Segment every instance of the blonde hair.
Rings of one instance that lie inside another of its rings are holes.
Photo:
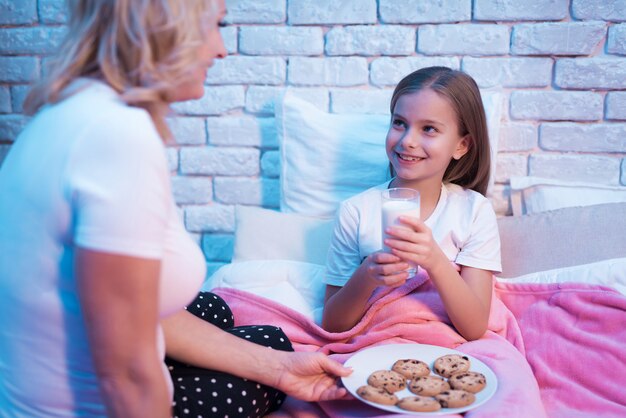
[[[163,140],[171,139],[171,133],[165,121],[169,108],[165,95],[184,79],[193,66],[197,47],[202,43],[208,16],[217,14],[217,6],[215,0],[69,0],[70,19],[67,35],[49,69],[47,76],[32,89],[25,102],[25,109],[28,114],[33,114],[43,105],[57,102],[67,97],[66,87],[74,80],[80,77],[96,78],[105,82],[120,94],[122,99],[129,105],[144,108],[150,115]]]
[[[434,66],[420,69],[408,75],[399,82],[393,93],[390,104],[392,116],[399,97],[425,89],[430,89],[446,98],[456,112],[460,136],[469,136],[469,148],[467,154],[458,160],[452,159],[444,174],[443,181],[457,184],[465,188],[474,190],[486,196],[489,181],[491,164],[491,157],[486,117],[479,89],[473,78],[466,73],[445,67]]]

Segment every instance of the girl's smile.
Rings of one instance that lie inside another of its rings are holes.
[[[421,161],[425,158],[423,157],[413,156],[408,154],[398,153],[396,153],[398,157],[400,163],[406,162],[407,163],[413,163]]]

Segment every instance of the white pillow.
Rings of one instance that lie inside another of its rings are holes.
[[[506,278],[497,278],[498,282],[515,284],[532,283],[534,284],[539,283],[543,284],[552,283],[565,283],[569,282],[582,283],[593,285],[600,285],[613,288],[625,296],[626,296],[626,258],[621,258],[607,260],[581,265],[535,272],[516,277]]]
[[[250,206],[236,206],[235,213],[236,222],[233,261],[262,260],[278,259],[298,261],[325,265],[333,227],[333,220],[315,218],[293,213],[284,213],[262,208]]]
[[[204,284],[202,290],[209,291],[217,287],[233,288],[246,291],[284,305],[298,312],[319,324],[321,323],[325,290],[323,279],[325,267],[321,265],[287,260],[252,260],[254,261],[236,262],[220,267]]]
[[[281,162],[281,193],[280,208],[282,212],[294,212],[310,216],[333,217],[340,202],[371,187],[382,183],[389,179],[389,164],[385,150],[385,140],[389,124],[389,115],[357,114],[334,114],[319,110],[316,106],[299,97],[290,89],[286,89],[282,97],[276,101],[276,120]],[[503,96],[499,91],[482,92],[491,142],[492,161],[490,187],[495,177],[495,167]]]
[[[626,202],[626,187],[620,187],[590,183],[574,182],[534,177],[519,177],[515,176],[510,178],[513,215],[532,214],[567,207],[586,206],[605,203]]]
[[[385,139],[389,123],[389,115],[355,114],[332,114],[320,110],[314,105],[296,96],[291,90],[287,89],[275,107],[277,128],[281,159],[281,194],[280,207],[282,212],[294,212],[312,216],[333,217],[339,202],[388,179],[388,162],[385,150]]]

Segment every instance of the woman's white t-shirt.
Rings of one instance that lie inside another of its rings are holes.
[[[206,266],[203,255],[184,228],[173,199],[165,147],[146,111],[123,103],[116,92],[101,82],[82,79],[79,91],[59,103],[45,107],[34,117],[13,145],[0,170],[0,362],[0,416],[35,417],[105,416],[105,409],[101,398],[88,344],[80,300],[77,295],[74,256],[77,247],[137,257],[161,260],[160,294],[159,309],[162,318],[181,309],[195,297],[204,278]],[[158,327],[156,345],[164,356],[163,334]],[[169,383],[169,375],[163,364],[163,371]]]
[[[454,184],[442,184],[440,198],[433,212],[424,223],[432,230],[433,236],[450,261],[458,264],[497,272],[501,272],[500,247],[499,233],[495,214],[489,200],[482,195],[472,190],[464,189]],[[342,202],[338,211],[327,259],[325,283],[334,286],[344,286],[365,257],[382,249],[382,204],[381,191],[388,188],[390,181],[365,191]]]

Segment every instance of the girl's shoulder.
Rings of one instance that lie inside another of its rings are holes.
[[[480,193],[470,189],[466,189],[458,185],[451,183],[447,183],[443,185],[446,195],[447,205],[466,211],[468,213],[474,213],[481,210],[493,210],[491,203],[485,196]]]
[[[446,191],[448,198],[463,200],[474,202],[484,202],[489,200],[483,195],[471,189],[467,189],[453,183],[444,183],[443,187]]]
[[[344,205],[351,205],[360,206],[364,203],[371,202],[373,198],[377,197],[379,198],[381,194],[381,191],[387,189],[390,181],[386,181],[386,182],[372,187],[344,200],[342,203]]]
[[[381,203],[381,191],[387,189],[390,181],[387,182],[374,186],[348,198],[342,201],[339,206],[338,213],[345,216],[348,214],[355,219],[369,218],[371,216],[379,216]]]

